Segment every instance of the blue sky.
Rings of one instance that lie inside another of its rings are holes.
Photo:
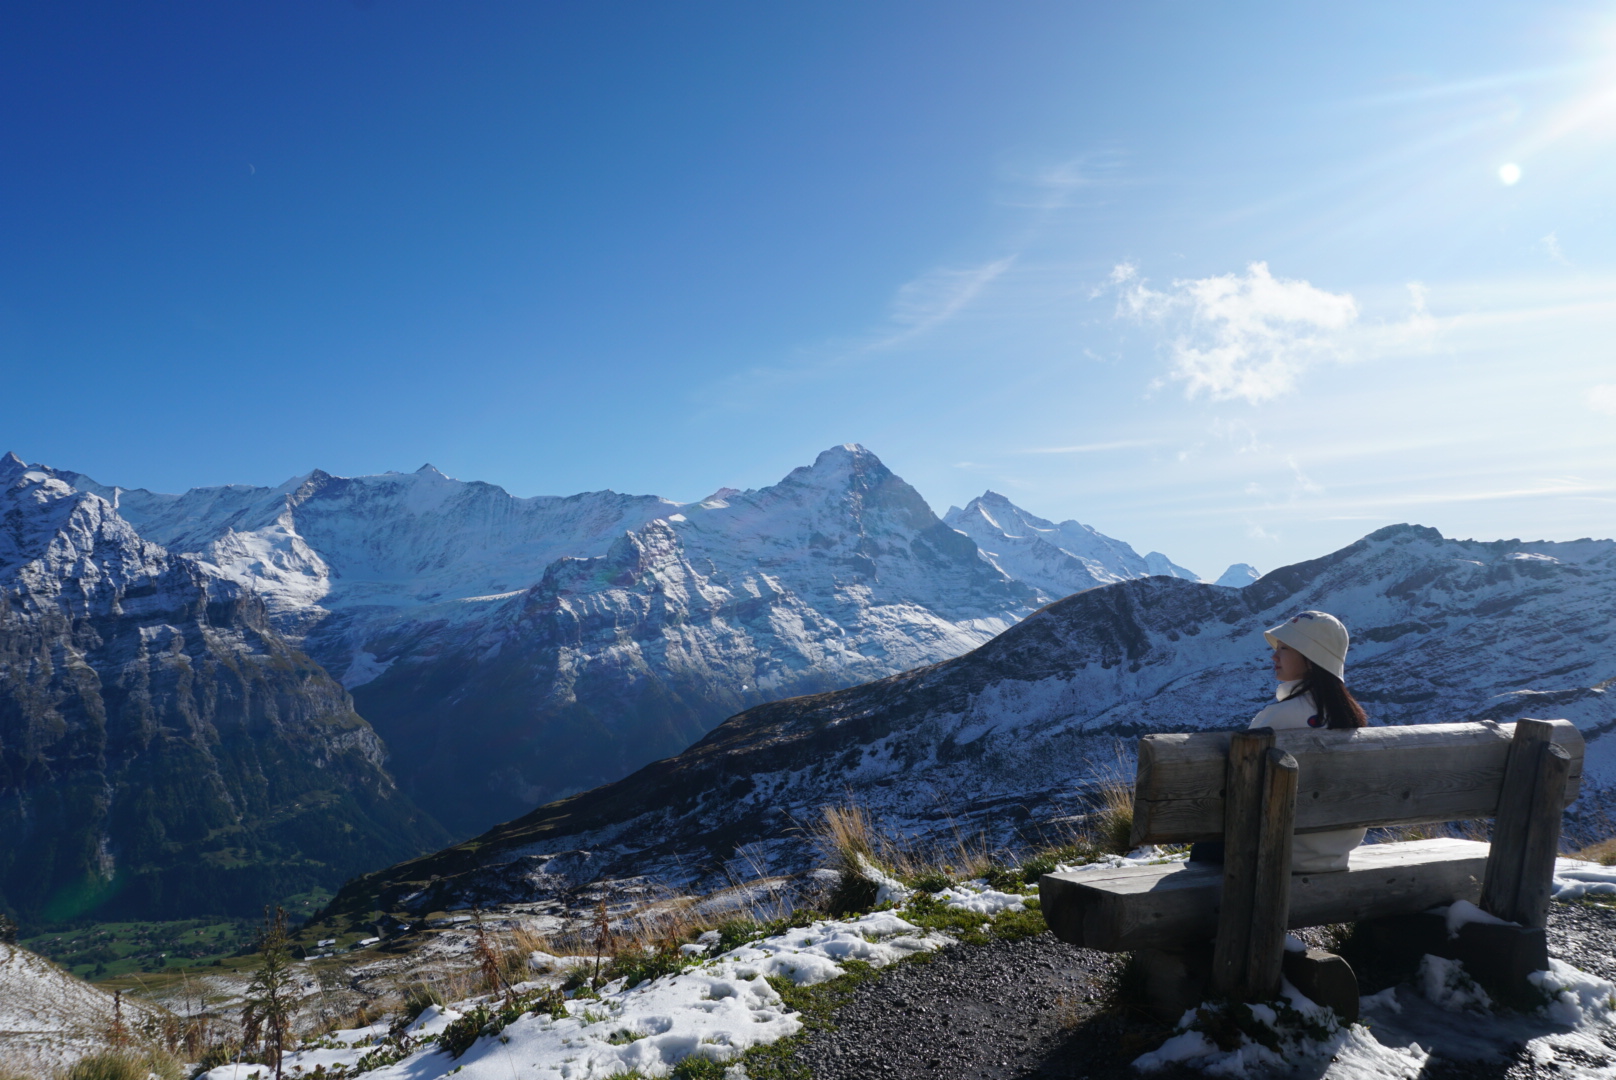
[[[1064,3],[277,3],[11,3],[0,17],[0,364],[0,449],[134,487],[277,482],[315,467],[350,475],[421,465],[533,495],[608,487],[680,498],[769,483],[835,442],[862,441],[942,510],[992,487],[1044,517],[1078,519],[1212,576],[1236,559],[1267,568],[1328,551],[1388,522],[1417,521],[1456,536],[1564,538],[1616,535],[1616,4],[1111,5]]]

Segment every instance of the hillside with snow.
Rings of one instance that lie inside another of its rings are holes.
[[[119,1021],[132,1036],[158,1019],[160,1011],[131,995],[115,1005],[114,996],[70,975],[43,958],[13,944],[0,942],[0,1068],[12,1075],[49,1076],[87,1054],[106,1047],[108,1037]]]
[[[1588,741],[1582,810],[1606,808],[1616,777],[1616,711],[1608,689],[1616,678],[1616,541],[1557,543],[1455,541],[1418,526],[1393,526],[1323,558],[1282,568],[1241,589],[1153,576],[1094,588],[1051,605],[964,656],[838,692],[774,702],[736,715],[688,750],[608,786],[536,810],[469,843],[350,883],[336,901],[339,911],[386,907],[408,910],[559,895],[590,881],[647,877],[683,890],[721,879],[738,848],[778,871],[801,869],[812,857],[798,829],[824,806],[856,798],[890,828],[932,835],[982,832],[990,843],[1017,846],[1036,839],[1048,824],[1081,809],[1097,776],[1131,777],[1130,748],[1141,733],[1243,726],[1273,695],[1263,629],[1310,607],[1337,613],[1354,632],[1348,682],[1378,724],[1563,716],[1577,724]]]

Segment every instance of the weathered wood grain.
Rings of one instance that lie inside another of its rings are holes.
[[[1489,722],[1365,728],[1354,731],[1290,730],[1279,732],[1275,746],[1294,755],[1300,768],[1296,831],[1311,832],[1354,826],[1392,825],[1492,817],[1496,812],[1515,725]],[[1178,843],[1221,838],[1224,813],[1224,765],[1232,732],[1149,735],[1140,740],[1132,843]],[[1567,749],[1571,764],[1564,801],[1572,802],[1579,792],[1584,744],[1581,734],[1566,720],[1553,720],[1552,742]]]
[[[1517,921],[1518,898],[1522,882],[1523,862],[1541,762],[1541,749],[1550,743],[1553,733],[1551,725],[1543,721],[1523,720],[1516,726],[1508,752],[1494,824],[1481,904],[1484,909],[1506,920]]]
[[[1064,942],[1105,951],[1122,951],[1212,939],[1218,931],[1223,872],[1217,865],[1173,863],[1155,866],[1084,870],[1046,875],[1040,880],[1041,908],[1052,931]],[[1287,928],[1346,922],[1423,910],[1460,899],[1478,901],[1489,845],[1470,841],[1440,839],[1365,846],[1352,851],[1347,871],[1292,875]]]
[[[1213,986],[1219,993],[1239,998],[1245,985],[1253,912],[1255,902],[1266,753],[1274,746],[1275,732],[1270,727],[1233,733],[1225,762],[1227,798],[1225,802],[1222,899],[1213,958]]]
[[[1298,764],[1292,755],[1272,747],[1265,753],[1265,768],[1255,876],[1255,888],[1242,1001],[1273,997],[1279,993],[1289,910],[1293,830],[1298,784]]]
[[[1521,865],[1515,908],[1512,920],[1530,928],[1545,928],[1553,884],[1553,868],[1558,852],[1564,791],[1570,767],[1569,756],[1562,747],[1549,742],[1539,749],[1536,781]]]

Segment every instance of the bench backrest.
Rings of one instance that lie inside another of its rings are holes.
[[[1296,757],[1299,772],[1295,822],[1296,832],[1490,818],[1497,812],[1509,748],[1515,725],[1487,722],[1363,728],[1351,731],[1303,729],[1277,732],[1275,747]],[[1223,833],[1225,775],[1231,732],[1147,735],[1139,742],[1132,843],[1180,843],[1220,839]],[[1572,757],[1564,804],[1574,801],[1579,791],[1584,751],[1583,737],[1568,720],[1554,720],[1553,740]]]

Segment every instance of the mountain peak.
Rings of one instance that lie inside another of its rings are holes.
[[[14,452],[8,451],[0,460],[0,476],[12,476],[27,470],[26,463]]]
[[[844,443],[829,448],[818,455],[811,469],[817,471],[823,468],[833,468],[860,460],[872,461],[880,465],[879,459],[874,454],[858,443]]]
[[[416,470],[414,475],[445,479],[450,479],[447,475],[430,463],[426,463]]]
[[[1246,563],[1234,563],[1213,583],[1220,586],[1238,588],[1242,588],[1263,576],[1256,568]]]

